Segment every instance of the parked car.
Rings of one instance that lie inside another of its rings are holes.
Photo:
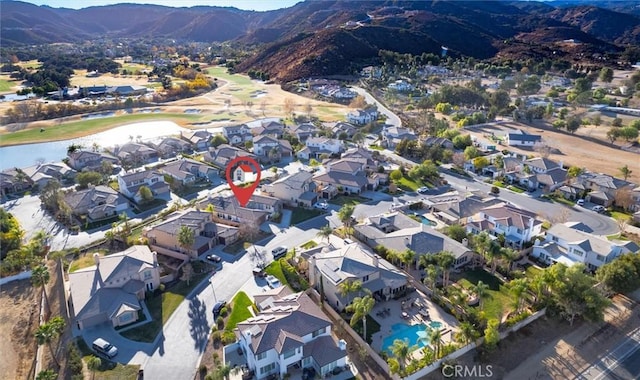
[[[275,260],[276,259],[280,257],[283,256],[287,253],[287,247],[281,246],[279,246],[272,250],[272,252],[271,252]]]
[[[217,318],[221,311],[226,305],[226,301],[219,301],[215,303],[212,309],[214,319]]]
[[[318,202],[314,204],[314,208],[318,209],[322,209],[324,210],[328,209],[328,203],[324,202]]]
[[[93,342],[92,347],[94,351],[102,356],[105,356],[110,359],[114,357],[118,354],[118,349],[102,338],[98,338]]]
[[[265,278],[270,288],[274,289],[279,287],[283,285],[281,283],[275,276],[271,275],[267,275]]]
[[[417,192],[421,194],[427,193],[429,191],[428,187],[421,187],[417,189]]]
[[[604,207],[600,205],[597,205],[592,207],[592,210],[598,212],[598,213],[602,213],[606,210],[605,207]]]
[[[221,262],[221,257],[217,255],[213,254],[211,255],[206,256],[206,259],[217,263]]]
[[[585,199],[578,199],[576,202],[577,205],[580,206],[584,206],[585,201],[583,200]]]

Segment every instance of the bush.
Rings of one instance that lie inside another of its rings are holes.
[[[224,333],[222,335],[222,342],[225,346],[226,345],[230,344],[236,341],[236,337],[234,332],[232,331],[224,331]]]
[[[199,372],[201,376],[204,376],[207,372],[208,369],[206,365],[205,364],[201,364],[199,367]]]
[[[216,320],[216,324],[220,330],[221,329],[224,327],[224,318],[222,316],[218,316],[218,318]]]
[[[82,375],[83,368],[82,359],[79,351],[74,342],[68,344],[68,367],[72,374],[77,375]]]
[[[225,317],[227,316],[228,312],[227,308],[225,307],[223,307],[220,311],[220,316]]]

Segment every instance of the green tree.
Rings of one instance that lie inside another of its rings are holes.
[[[375,304],[375,300],[369,295],[362,297],[356,297],[352,302],[346,309],[353,314],[350,321],[350,324],[352,327],[356,325],[359,320],[361,320],[363,324],[363,339],[367,340],[366,339],[366,318],[373,308]]]
[[[333,233],[334,230],[328,225],[327,225],[320,228],[317,234],[317,236],[323,238],[327,240],[327,243],[329,243],[330,239],[330,237]]]
[[[148,186],[143,185],[138,190],[142,199],[143,203],[147,203],[152,201],[154,198],[153,194],[151,190]]]
[[[346,229],[348,230],[352,227],[353,223],[353,215],[355,208],[356,207],[352,204],[345,204],[340,208],[338,212],[338,216],[339,220],[343,223]]]
[[[470,322],[466,321],[462,321],[459,326],[459,330],[456,334],[456,340],[463,343],[467,345],[473,340],[478,339],[478,333]]]
[[[402,339],[404,340],[398,339],[394,340],[390,350],[393,356],[397,361],[399,365],[399,374],[403,374],[404,372],[407,359],[411,351],[409,344],[408,338]]]
[[[630,169],[629,169],[628,165],[624,165],[623,167],[618,168],[618,169],[620,173],[623,177],[625,181],[629,178],[628,177],[634,172]]]
[[[10,213],[3,208],[0,208],[0,258],[5,258],[8,252],[19,248],[25,233],[20,227],[18,220]]]
[[[468,133],[463,135],[458,135],[454,137],[452,141],[456,149],[464,149],[469,146],[471,146],[473,142],[472,141],[471,137]]]
[[[182,225],[179,229],[178,234],[178,238],[177,236],[178,243],[184,252],[188,252],[193,245],[195,241],[195,231],[188,226]]]
[[[611,125],[614,127],[622,127],[622,119],[616,117],[612,120]]]
[[[49,321],[39,326],[34,335],[39,346],[40,345],[48,345],[51,355],[59,369],[60,365],[53,347],[53,343],[61,334],[64,330],[65,323],[63,318],[58,316],[53,318]]]
[[[99,357],[92,355],[86,361],[88,369],[91,371],[92,375],[92,380],[93,378],[94,380],[96,371],[98,371],[102,365],[102,361]]]
[[[479,156],[481,154],[475,146],[469,146],[465,148],[464,153],[464,158],[467,160],[471,160]]]
[[[473,159],[473,164],[476,170],[481,170],[486,167],[489,166],[489,161],[486,157],[482,156],[481,156]]]
[[[341,282],[338,286],[338,293],[347,299],[346,302],[347,305],[351,303],[350,296],[353,294],[361,294],[363,290],[366,290],[368,294],[368,289],[363,288],[362,281],[358,280],[346,280],[348,281]]]
[[[574,84],[574,88],[576,93],[590,92],[592,88],[592,81],[587,78],[577,78]]]
[[[516,313],[520,312],[523,306],[523,302],[524,300],[523,296],[529,288],[528,278],[521,278],[512,280],[508,283],[508,287],[511,293],[514,297],[514,301],[513,305]]]
[[[442,338],[442,333],[440,329],[434,328],[436,329],[427,328],[427,331],[429,335],[429,340],[434,350],[434,355],[437,360],[440,356],[441,352]]]
[[[36,377],[36,380],[55,380],[58,378],[58,374],[54,371],[50,369],[46,369],[48,370],[44,370],[40,371]]]
[[[639,133],[638,129],[635,128],[631,126],[627,126],[619,129],[619,136],[623,138],[628,142],[634,140],[638,138]]]
[[[45,209],[46,209],[55,213],[59,208],[60,202],[62,198],[61,187],[60,183],[55,179],[47,182],[40,191],[40,195],[39,197]]]
[[[614,72],[612,68],[608,67],[603,67],[600,72],[599,75],[599,79],[604,82],[611,83],[613,79],[614,75]]]
[[[435,108],[435,111],[439,113],[441,113],[447,115],[451,113],[453,109],[450,103],[438,103]]]
[[[46,265],[42,264],[32,269],[31,282],[33,286],[42,288],[43,293],[47,307],[48,312],[51,313],[51,309],[46,290],[46,285],[50,279],[50,273]]]
[[[484,343],[485,347],[489,350],[494,350],[500,340],[498,328],[499,326],[499,321],[496,319],[491,319],[487,322],[487,326],[484,332],[485,338]]]
[[[571,117],[566,120],[565,128],[572,134],[579,129],[582,124],[581,123],[581,119],[578,117]]]
[[[458,224],[454,224],[445,228],[445,234],[454,240],[455,240],[462,243],[463,239],[467,238],[467,234],[466,229],[462,226]]]
[[[451,267],[455,261],[455,256],[451,252],[447,251],[442,251],[435,254],[434,257],[435,261],[442,271],[443,286],[446,287],[448,286],[449,276]]]
[[[227,144],[228,142],[228,140],[221,134],[214,134],[211,139],[211,142],[210,142],[213,147],[217,147],[222,144]]]
[[[475,286],[473,289],[477,296],[479,301],[479,306],[482,311],[484,305],[484,301],[489,295],[488,290],[489,292],[489,286],[480,280]]]
[[[81,172],[76,175],[76,182],[81,189],[86,189],[90,184],[96,186],[94,185],[99,185],[103,183],[103,177],[100,173],[92,171],[85,172]]]
[[[516,90],[519,95],[532,95],[537,93],[541,89],[541,85],[540,78],[536,75],[531,75],[519,84]]]
[[[618,293],[625,293],[633,291],[640,286],[640,255],[631,253],[619,256],[612,261],[601,266],[596,272],[596,278],[607,286],[611,290]]]
[[[567,178],[571,180],[576,178],[584,173],[584,169],[577,166],[572,166],[567,169]]]
[[[398,169],[394,170],[390,173],[390,178],[394,181],[398,181],[402,179],[403,177],[403,176],[402,172]]]

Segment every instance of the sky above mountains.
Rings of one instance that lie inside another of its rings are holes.
[[[107,0],[21,0],[23,1],[38,5],[45,5],[57,8],[67,8],[78,9],[93,6],[99,6],[116,4],[121,3],[151,4],[175,7],[210,6],[233,7],[246,10],[264,11],[289,7],[303,0],[178,0],[123,0],[119,1]]]

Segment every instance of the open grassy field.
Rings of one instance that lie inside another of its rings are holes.
[[[5,78],[7,78],[6,74],[2,76],[0,76],[0,92],[11,92],[12,88],[17,84],[13,81]]]
[[[0,133],[0,146],[7,146],[40,142],[65,140],[84,136],[104,131],[119,126],[131,123],[156,120],[167,120],[175,122],[182,125],[202,119],[203,115],[191,114],[177,114],[150,113],[146,114],[128,114],[117,116],[78,121],[57,125],[50,125],[40,124],[33,128],[23,130],[14,132],[4,132]],[[40,132],[39,126],[46,127],[44,132]]]
[[[87,86],[95,86],[105,85],[109,86],[124,85],[136,85],[145,86],[155,84],[158,82],[149,82],[146,75],[125,75],[105,73],[97,77],[86,77],[87,71],[85,70],[74,70],[74,75],[70,78],[71,86],[78,86],[82,87]]]

